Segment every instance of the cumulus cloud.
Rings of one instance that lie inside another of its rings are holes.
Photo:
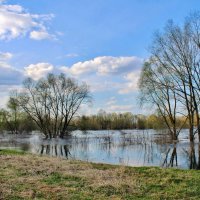
[[[127,82],[121,85],[121,89],[119,90],[119,94],[126,94],[137,91],[138,87],[138,83],[140,75],[140,70],[136,70],[138,71],[131,72],[129,73],[124,77]]]
[[[129,94],[133,92],[137,91],[137,84],[140,74],[140,67],[142,63],[142,59],[133,56],[131,57],[109,57],[111,56],[98,57],[88,61],[76,63],[69,67],[65,67],[53,66],[52,64],[45,62],[41,62],[29,65],[20,70],[11,66],[10,61],[13,57],[12,53],[6,52],[0,52],[0,86],[6,88],[17,85],[19,86],[26,77],[30,77],[35,80],[45,77],[48,73],[53,72],[58,73],[63,72],[67,72],[66,76],[73,75],[81,75],[85,74],[85,76],[80,76],[78,81],[83,81],[87,83],[91,88],[91,92],[95,94],[96,92],[104,94],[106,92],[112,92],[112,94]],[[113,97],[107,101],[104,105],[107,112],[128,112],[133,110],[133,106],[127,102],[119,102]],[[84,107],[82,110],[82,113],[89,113],[88,109]],[[90,112],[96,112],[97,108],[92,108]],[[0,94],[2,93],[0,90]]]
[[[53,71],[54,67],[52,64],[46,63],[39,63],[35,64],[32,64],[24,68],[25,72],[25,75],[32,78],[32,79],[37,80],[45,76],[49,73]]]
[[[77,80],[85,82],[91,87],[91,91],[94,95],[99,94],[111,93],[116,95],[118,98],[122,98],[123,96],[118,94],[129,94],[138,90],[137,85],[139,79],[140,73],[140,67],[142,64],[142,59],[133,56],[131,57],[112,57],[110,56],[98,57],[88,61],[76,63],[69,67],[63,67],[55,66],[47,62],[41,62],[29,65],[20,70],[11,66],[10,62],[15,55],[9,52],[0,52],[0,92],[0,96],[6,96],[5,91],[9,91],[9,87],[10,88],[14,86],[20,86],[25,77],[30,77],[35,80],[45,77],[48,73],[53,72],[57,74],[61,72],[68,72],[67,76],[72,75],[81,75],[85,74],[85,76],[80,76]],[[130,102],[120,101],[113,97],[106,102],[104,102],[103,106],[106,112],[129,112],[133,111],[134,107]],[[91,106],[87,107],[82,106],[80,114],[89,114],[97,112],[97,107],[92,108]],[[1,89],[2,88],[5,90],[1,91]]]
[[[95,72],[99,75],[104,75],[119,74],[124,73],[131,70],[132,68],[137,69],[141,66],[142,60],[143,59],[134,56],[128,57],[117,57],[107,56],[103,56],[101,57],[97,57],[91,60],[86,61],[84,62],[80,62],[76,63],[70,67],[61,67],[61,70],[66,73],[69,73],[76,76],[83,74],[87,74],[90,73]]]
[[[47,28],[45,25],[46,21],[50,20],[54,17],[53,16],[52,14],[46,15],[41,15],[33,14],[26,12],[24,8],[22,6],[18,5],[7,5],[1,1],[0,4],[0,39],[3,40],[10,40],[21,36],[25,36],[28,33],[30,33],[30,38],[39,40],[38,39],[38,38],[45,39],[49,39],[51,35],[47,32]]]
[[[119,94],[127,94],[133,92],[137,90],[137,84],[140,74],[141,67],[144,59],[134,56],[127,57],[119,56],[121,57],[105,56],[101,57],[97,57],[91,60],[86,61],[82,62],[78,62],[69,67],[64,66],[59,68],[60,70],[68,75],[71,75],[76,77],[80,77],[91,86],[91,89],[93,92],[100,91],[117,90]]]
[[[54,70],[54,66],[51,64],[47,63],[43,63],[31,64],[26,67],[25,68],[20,70],[10,65],[10,60],[11,60],[13,56],[11,53],[7,52],[0,52],[0,86],[3,85],[17,85],[21,84],[23,80],[27,77],[31,77],[32,79],[37,80],[45,76]]]

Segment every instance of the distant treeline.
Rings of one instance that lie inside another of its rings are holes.
[[[164,121],[163,120],[162,116],[161,116],[154,114],[146,116],[141,114],[135,115],[129,112],[125,113],[108,113],[104,112],[103,114],[102,112],[95,115],[87,116],[82,116],[72,122],[74,127],[78,127],[78,129],[85,130],[111,130],[132,129],[163,129],[167,128]],[[185,118],[181,117],[177,117],[177,124],[181,125],[184,120],[185,122]],[[183,128],[188,128],[188,123],[186,122]]]
[[[107,113],[103,110],[100,110],[97,114],[88,116],[82,115],[84,116],[78,116],[73,118],[70,123],[67,129],[69,133],[72,130],[112,130],[133,129],[166,129],[167,127],[163,117],[159,113],[148,115],[143,115],[139,114],[135,115],[131,112],[121,113]],[[13,134],[18,134],[30,132],[34,130],[39,130],[41,131],[35,121],[27,113],[22,110],[15,99],[11,97],[7,104],[7,109],[0,109],[0,132],[7,131]],[[183,126],[180,128],[188,128],[189,124],[188,120],[184,117],[177,116],[176,121],[177,126]],[[53,119],[51,119],[51,123],[54,123]],[[195,125],[197,120],[194,120],[194,125]],[[184,126],[181,125],[184,124]]]
[[[72,130],[110,130],[133,129],[163,129],[167,128],[164,121],[162,117],[157,114],[152,114],[147,116],[139,114],[135,115],[129,112],[123,113],[107,113],[101,110],[98,114],[87,116],[83,115],[73,119],[69,127],[69,131]],[[1,109],[0,114],[0,132],[6,131],[10,131],[8,132],[18,134],[25,132],[30,132],[38,129],[37,125],[32,121],[32,119],[23,112],[10,110],[10,111]],[[181,125],[185,118],[181,117],[177,117],[177,124]],[[189,128],[187,121],[186,122],[183,128]]]

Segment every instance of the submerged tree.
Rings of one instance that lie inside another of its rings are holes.
[[[162,69],[161,67],[157,66],[155,62],[152,60],[148,61],[150,62],[144,64],[139,83],[140,93],[140,100],[141,104],[148,103],[152,106],[153,104],[157,110],[159,115],[162,117],[165,124],[169,131],[172,140],[177,140],[179,134],[181,129],[181,127],[177,128],[177,117],[179,100],[177,95],[173,89],[172,84],[173,84],[169,79],[167,72]]]
[[[79,85],[75,80],[70,78],[66,78],[64,74],[56,75],[52,74],[48,74],[47,79],[40,79],[39,81],[35,81],[29,78],[24,81],[24,90],[19,96],[18,100],[19,104],[23,109],[31,118],[37,125],[47,138],[53,138],[58,137],[63,138],[68,132],[70,124],[72,120],[75,116],[80,108],[81,104],[88,103],[91,99],[88,87],[86,84]]]
[[[167,24],[167,25],[162,33],[156,33],[153,43],[150,50],[151,55],[149,68],[150,72],[146,73],[147,69],[143,69],[142,75],[141,79],[143,83],[141,85],[143,89],[140,91],[145,91],[149,98],[151,93],[155,96],[150,97],[160,110],[165,111],[169,120],[174,123],[174,128],[177,127],[174,120],[177,115],[185,116],[189,123],[189,133],[190,141],[193,141],[195,133],[198,133],[200,141],[200,118],[199,114],[200,96],[200,44],[200,13],[195,13],[188,17],[183,26],[179,26],[170,21]],[[174,119],[170,118],[170,107],[172,112],[171,112]],[[162,109],[160,109],[160,105],[162,105]],[[194,123],[196,118],[196,124]]]

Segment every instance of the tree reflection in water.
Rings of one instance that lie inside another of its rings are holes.
[[[165,158],[162,165],[164,167],[180,167],[178,164],[178,156],[180,156],[179,159],[186,160],[187,165],[186,163],[188,169],[200,169],[200,144],[196,144],[192,142],[182,148],[183,154],[177,153],[177,144],[174,144],[173,147],[169,147],[166,153]]]
[[[190,148],[188,150],[184,150],[187,157],[188,163],[188,168],[191,169],[200,169],[200,144],[196,144],[193,142],[190,143]]]
[[[175,143],[173,148],[168,147],[170,148],[168,149],[164,160],[162,166],[165,167],[172,167],[176,166],[176,167],[178,166],[177,153],[177,148]]]
[[[71,156],[70,152],[69,147],[68,145],[58,145],[49,144],[45,145],[41,145],[41,148],[39,150],[40,155],[49,155],[58,157],[62,157],[67,159],[70,157],[68,156]]]
[[[121,164],[133,166],[155,166],[172,167],[192,169],[200,169],[200,143],[190,143],[187,137],[181,134],[180,140],[176,142],[172,141],[165,134],[149,130],[147,131],[133,130],[125,131],[92,131],[87,133],[78,132],[70,137],[63,139],[45,140],[34,135],[30,139],[30,135],[24,136],[20,138],[19,136],[14,138],[5,137],[0,140],[0,148],[8,148],[19,149],[42,155],[46,155],[65,158],[66,159],[75,159],[93,162],[101,162],[113,164]],[[185,130],[185,131],[187,135],[187,130]]]

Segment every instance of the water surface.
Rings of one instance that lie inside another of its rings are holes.
[[[70,137],[63,139],[59,139],[45,140],[41,134],[36,132],[28,135],[12,135],[4,134],[0,135],[0,148],[5,148],[18,149],[38,154],[61,157],[67,159],[76,159],[86,161],[102,163],[116,164],[132,166],[152,166],[173,167],[189,169],[200,169],[200,155],[199,153],[200,147],[198,143],[191,144],[188,139],[188,130],[183,130],[180,136],[178,144],[171,141],[162,133],[151,130],[125,130],[117,131],[107,130],[105,131],[90,131],[84,132],[78,131],[74,131]]]

